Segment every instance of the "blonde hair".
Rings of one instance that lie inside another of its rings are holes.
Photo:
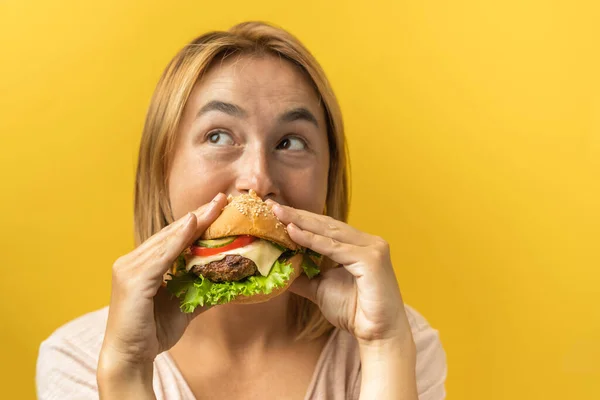
[[[196,38],[177,53],[161,76],[150,103],[140,144],[136,178],[134,212],[135,240],[138,245],[173,221],[169,197],[167,180],[178,126],[186,103],[194,85],[215,62],[233,54],[246,55],[258,55],[273,54],[298,66],[309,78],[320,97],[326,115],[330,157],[325,214],[342,221],[347,221],[349,202],[349,169],[345,136],[340,108],[331,86],[317,61],[303,45],[291,34],[280,28],[260,22],[247,22],[236,25],[228,31],[211,32]],[[315,304],[297,295],[293,295],[290,307],[295,316],[295,320],[299,331],[298,338],[312,339],[321,336],[332,328]]]

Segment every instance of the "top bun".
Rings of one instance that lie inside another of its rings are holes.
[[[290,250],[296,250],[300,247],[291,240],[284,225],[279,221],[269,206],[251,189],[248,194],[242,194],[234,197],[228,196],[228,204],[222,211],[220,215],[208,228],[201,237],[201,239],[216,239],[229,236],[249,235],[274,242]]]

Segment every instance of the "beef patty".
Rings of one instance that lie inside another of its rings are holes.
[[[249,276],[255,275],[257,271],[257,267],[253,261],[240,255],[228,255],[221,260],[212,262],[202,266],[193,266],[190,271],[199,276],[203,276],[213,282],[238,281]]]

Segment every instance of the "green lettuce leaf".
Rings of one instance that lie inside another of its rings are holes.
[[[252,276],[237,282],[229,282],[215,283],[201,276],[197,276],[183,271],[175,275],[171,275],[171,280],[167,281],[167,290],[181,300],[180,309],[186,313],[191,313],[199,306],[210,306],[227,303],[231,301],[239,295],[248,296],[261,293],[269,294],[276,288],[283,287],[289,279],[293,269],[288,260],[277,260],[273,266],[270,272],[266,277],[260,276]]]
[[[309,277],[307,278],[312,278],[320,273],[320,271],[319,267],[311,258],[308,254],[303,255],[302,267],[304,271],[304,273]]]

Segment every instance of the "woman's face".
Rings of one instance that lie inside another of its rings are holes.
[[[259,57],[231,57],[223,62],[217,62],[194,87],[183,113],[169,175],[169,193],[173,215],[175,219],[209,201],[219,192],[235,195],[253,190],[264,199],[270,198],[280,203],[322,214],[326,200],[329,153],[325,115],[317,94],[310,82],[298,68],[289,62],[274,56]]]

